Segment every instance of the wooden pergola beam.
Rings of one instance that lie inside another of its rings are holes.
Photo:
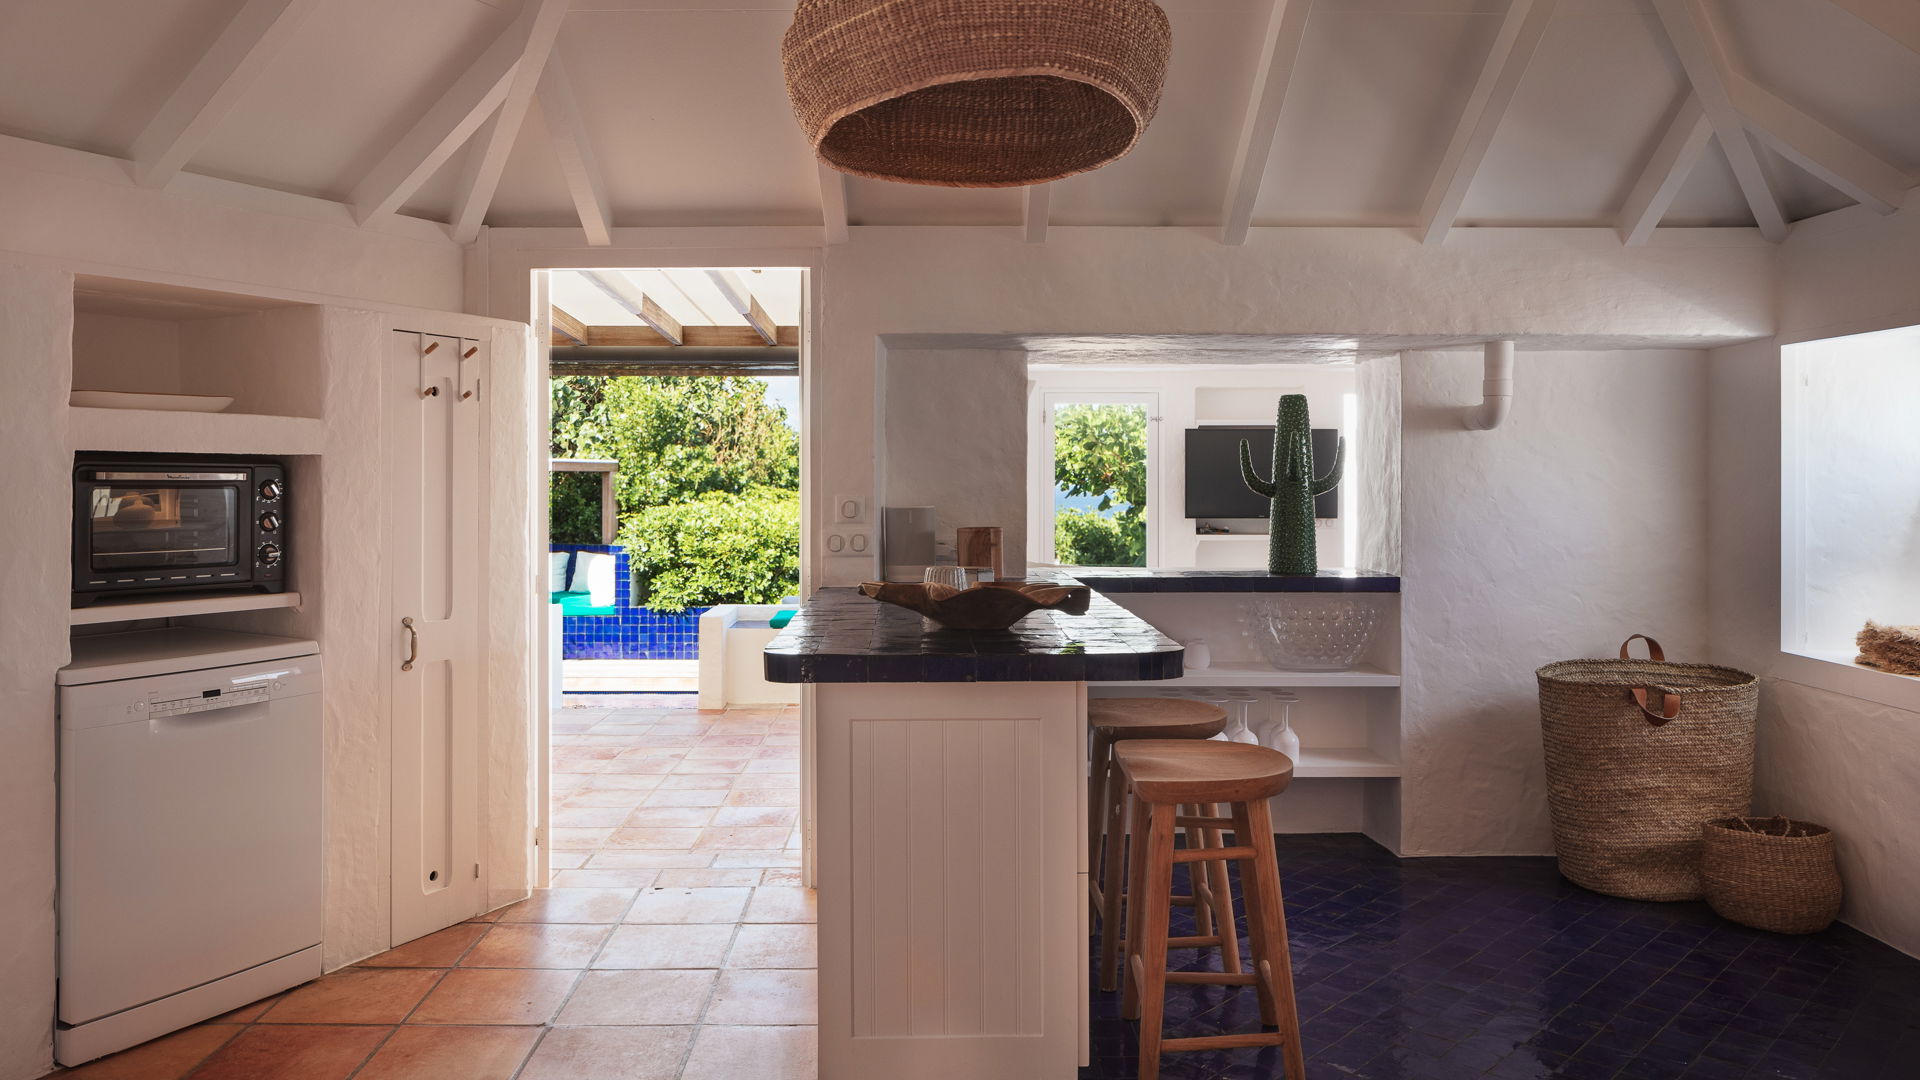
[[[672,348],[676,346],[650,327],[642,325],[584,325],[575,320],[570,328],[564,330],[558,316],[562,314],[556,308],[551,345],[562,347],[575,345]],[[682,335],[679,347],[695,348],[712,347],[735,348],[771,347],[776,346],[793,347],[799,345],[799,328],[795,326],[773,326],[774,341],[766,341],[753,326],[686,325],[681,327]]]
[[[765,344],[772,345],[776,343],[777,328],[752,293],[749,286],[743,282],[735,271],[724,269],[708,269],[706,274],[735,312],[747,320],[748,324],[761,338]]]
[[[640,319],[671,344],[677,345],[684,344],[682,325],[668,314],[660,305],[618,271],[587,271],[584,276],[629,313]]]
[[[574,344],[585,346],[593,344],[590,329],[574,316],[557,306],[550,308],[550,321],[556,343],[564,337]]]

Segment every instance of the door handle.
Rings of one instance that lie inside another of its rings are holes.
[[[411,671],[418,656],[419,635],[412,617],[404,617],[401,622],[409,636],[409,652],[406,659],[400,667],[403,672]]]

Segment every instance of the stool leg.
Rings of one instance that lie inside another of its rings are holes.
[[[1241,842],[1253,848],[1256,856],[1243,870],[1242,880],[1245,893],[1256,971],[1265,978],[1257,978],[1263,1024],[1278,1027],[1283,1038],[1283,1059],[1288,1080],[1305,1077],[1282,896],[1269,809],[1266,799],[1258,799],[1235,806],[1235,829],[1245,837]]]
[[[1202,937],[1214,936],[1216,900],[1210,886],[1210,878],[1203,863],[1187,863],[1196,935]],[[1196,827],[1183,828],[1189,849],[1201,849],[1209,846],[1208,839],[1212,831]],[[1199,803],[1179,808],[1179,812],[1193,816],[1202,816],[1202,807]]]
[[[1210,879],[1209,891],[1216,907],[1214,918],[1221,940],[1222,970],[1227,973],[1242,973],[1242,968],[1228,860],[1209,860],[1204,863],[1189,864],[1191,872],[1198,875],[1204,872]],[[1214,847],[1226,847],[1226,838],[1223,830],[1204,830],[1208,845]],[[1219,804],[1206,804],[1199,808],[1208,816],[1220,816],[1222,808]]]
[[[1127,893],[1131,900],[1126,906],[1126,921],[1125,948],[1130,958],[1143,934],[1142,916],[1144,907],[1145,877],[1147,871],[1150,806],[1142,800],[1132,797],[1129,792],[1129,828],[1132,838],[1127,868]],[[1141,989],[1137,970],[1130,964],[1121,974],[1123,987],[1122,1002],[1122,1016],[1127,1019],[1138,1019],[1140,1013]]]
[[[1105,797],[1111,765],[1111,740],[1098,729],[1094,729],[1090,755],[1090,769],[1087,791],[1087,851],[1089,878],[1095,882],[1100,881],[1103,826],[1105,822]],[[1091,910],[1098,919],[1104,913],[1096,903]],[[1091,893],[1088,901],[1092,904]]]
[[[1167,950],[1172,884],[1174,819],[1178,809],[1170,805],[1152,805],[1148,833],[1137,841],[1143,844],[1143,873],[1136,878],[1140,889],[1133,894],[1140,913],[1135,923],[1140,933],[1129,941],[1129,967],[1138,984],[1138,1007],[1140,1034],[1138,1080],[1157,1080],[1162,1045],[1165,999]]]
[[[1127,830],[1125,813],[1128,797],[1125,780],[1110,760],[1102,815],[1105,822],[1101,925],[1101,949],[1100,986],[1103,991],[1112,991],[1119,986],[1118,962],[1127,925],[1123,920],[1123,873],[1127,864],[1125,843]],[[1136,832],[1135,861],[1143,849],[1137,846],[1143,833]]]

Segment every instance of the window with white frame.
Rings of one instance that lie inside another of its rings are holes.
[[[1868,621],[1887,626],[1920,624],[1920,326],[1788,345],[1782,348],[1782,648],[1787,652],[1850,664],[1860,655],[1855,639]]]
[[[1032,458],[1031,546],[1038,562],[1077,566],[1154,566],[1157,553],[1149,516],[1156,509],[1155,471],[1158,455],[1158,394],[1051,391],[1039,394]]]

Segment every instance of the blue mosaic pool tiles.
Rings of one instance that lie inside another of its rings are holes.
[[[609,615],[565,616],[562,621],[563,655],[565,659],[621,659],[694,660],[698,658],[698,618],[707,608],[691,608],[681,613],[660,612],[632,605],[632,574],[627,553],[620,545],[552,544],[551,551],[610,553],[615,557],[615,611]]]

